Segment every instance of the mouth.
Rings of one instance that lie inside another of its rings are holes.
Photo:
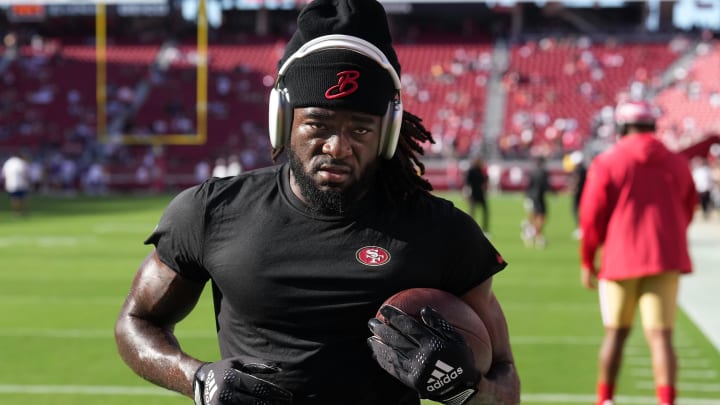
[[[331,164],[322,164],[316,171],[317,176],[318,176],[321,183],[326,184],[334,184],[343,183],[347,181],[350,177],[351,173],[351,169],[347,166]]]

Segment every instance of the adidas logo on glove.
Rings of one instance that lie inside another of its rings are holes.
[[[438,360],[435,364],[435,368],[427,382],[427,387],[426,388],[428,392],[433,392],[452,382],[459,377],[463,373],[463,369],[461,367],[455,368],[442,361]]]
[[[218,388],[214,376],[214,370],[210,370],[207,375],[204,392],[204,400],[207,405],[211,403],[216,392]]]

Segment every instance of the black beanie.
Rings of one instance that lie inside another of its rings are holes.
[[[395,97],[395,87],[388,71],[372,59],[350,50],[334,49],[326,49],[317,51],[292,61],[283,78],[282,85],[287,89],[290,103],[294,108],[314,106],[329,108],[346,108],[375,115],[384,115],[390,101]],[[298,28],[286,47],[285,52],[278,65],[278,69],[303,45],[309,41],[322,36],[337,34],[348,35],[360,38],[373,44],[385,55],[399,77],[400,67],[397,56],[393,48],[385,11],[381,4],[374,0],[313,0],[300,13],[297,20]]]

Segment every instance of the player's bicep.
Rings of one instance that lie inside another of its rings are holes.
[[[122,311],[128,316],[142,319],[158,326],[171,327],[187,316],[197,303],[204,287],[204,283],[191,280],[182,276],[162,262],[154,249],[146,258],[138,270],[133,281],[131,289]]]
[[[513,362],[508,330],[506,318],[498,301],[492,289],[492,278],[489,278],[479,285],[475,287],[461,297],[464,301],[470,305],[481,318],[485,324],[492,343],[493,357],[493,363]]]

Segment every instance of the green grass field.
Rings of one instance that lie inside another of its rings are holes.
[[[133,374],[117,355],[112,332],[115,318],[127,292],[135,269],[150,249],[141,242],[150,233],[171,195],[68,199],[32,197],[32,215],[18,219],[9,214],[6,201],[0,210],[0,375],[0,403],[5,405],[26,404],[188,404],[191,400],[153,386]],[[508,318],[514,351],[522,381],[523,404],[591,404],[593,399],[597,350],[602,334],[595,294],[580,287],[576,241],[572,237],[573,224],[568,198],[562,195],[551,197],[547,232],[549,243],[545,250],[526,249],[519,238],[519,224],[524,214],[520,195],[504,195],[491,198],[491,238],[510,265],[495,278],[495,289]],[[676,339],[681,366],[679,404],[720,404],[720,357],[717,351],[681,311],[678,321]],[[655,404],[648,352],[638,329],[631,336],[619,385],[617,404]],[[176,330],[185,350],[201,358],[212,359],[218,357],[210,297],[206,294],[196,310]],[[457,202],[457,195],[445,194]]]

